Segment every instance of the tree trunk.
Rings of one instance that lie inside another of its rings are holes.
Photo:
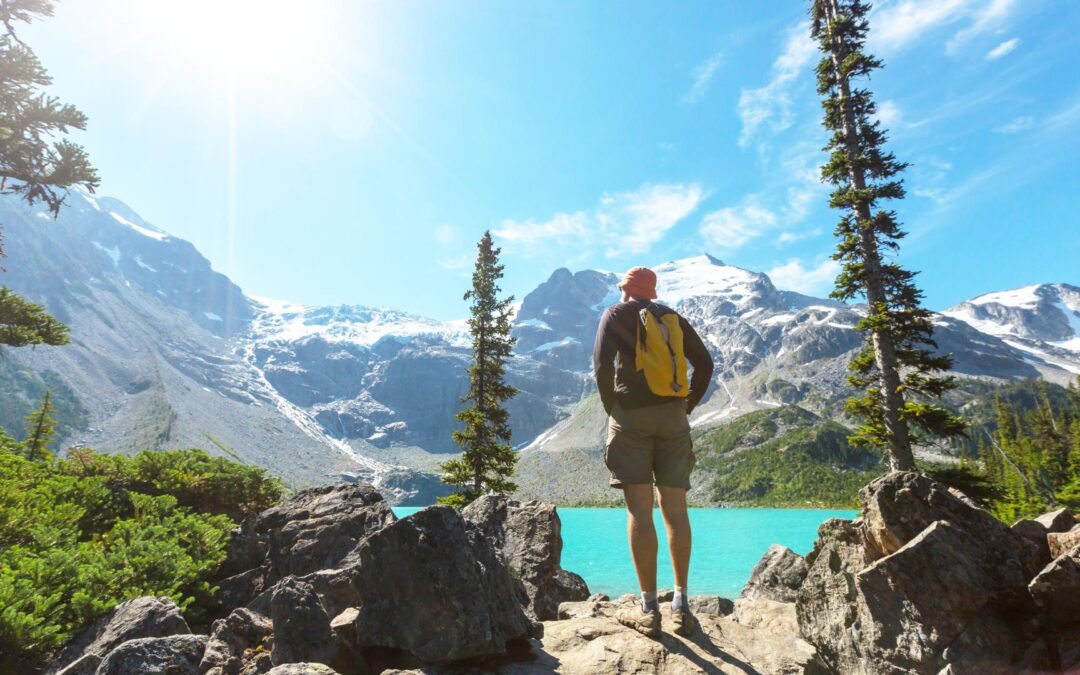
[[[884,405],[883,416],[892,470],[915,470],[907,423],[899,416],[904,402],[900,388],[901,384],[894,344],[888,330],[879,328],[870,331],[881,395]],[[853,207],[865,269],[865,292],[871,310],[886,304],[886,297],[882,278],[880,254],[874,232],[869,204],[857,202]],[[838,37],[833,37],[830,54],[839,92],[844,137],[849,163],[849,179],[853,189],[863,191],[866,183],[863,170],[855,164],[858,152],[854,115],[850,100],[850,86],[840,67],[842,43]],[[838,0],[824,0],[828,20],[831,25],[839,18]]]

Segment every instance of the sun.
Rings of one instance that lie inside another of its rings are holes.
[[[304,3],[282,0],[215,0],[208,2],[185,0],[144,0],[135,5],[135,25],[139,27],[148,50],[147,58],[162,58],[175,70],[182,70],[194,78],[240,82],[248,86],[262,84],[282,85],[311,73],[328,58],[336,37],[332,3],[319,0]]]

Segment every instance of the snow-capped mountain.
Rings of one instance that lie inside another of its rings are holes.
[[[1066,284],[1039,284],[1016,289],[985,294],[946,310],[943,314],[963,322],[982,333],[1000,338],[1007,344],[1027,354],[1030,361],[1036,364],[1050,364],[1080,375],[1080,288]]]
[[[449,439],[467,382],[470,345],[465,321],[437,321],[388,308],[307,306],[247,296],[187,242],[164,233],[117,200],[75,192],[56,222],[12,199],[0,199],[0,217],[10,258],[1,280],[72,326],[72,346],[0,351],[0,379],[9,395],[0,411],[0,425],[14,428],[46,387],[59,402],[64,442],[124,452],[145,448],[196,446],[264,465],[296,486],[346,478],[372,480],[400,499],[428,500],[438,487],[430,472],[455,447]],[[833,414],[846,394],[846,363],[862,342],[854,329],[860,309],[775,288],[767,275],[742,269],[705,255],[657,264],[659,301],[675,307],[697,327],[716,359],[716,382],[692,421],[698,427],[718,424],[747,411],[794,402],[820,413]],[[524,489],[536,485],[530,476],[551,474],[546,453],[602,448],[603,416],[597,413],[591,374],[591,349],[601,312],[619,299],[618,276],[606,271],[559,269],[523,299],[515,317],[516,351],[507,366],[508,380],[521,391],[509,404],[515,444],[524,448],[520,476]],[[1056,284],[982,296],[938,316],[936,337],[943,351],[954,353],[957,374],[983,378],[1045,377],[1061,382],[1080,370],[1079,289]]]

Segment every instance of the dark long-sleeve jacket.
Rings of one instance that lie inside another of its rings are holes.
[[[640,320],[640,311],[650,303],[638,300],[632,300],[609,307],[602,316],[595,341],[593,364],[598,390],[605,409],[610,413],[615,400],[624,410],[669,402],[673,397],[658,396],[649,389],[644,373],[635,370],[635,344],[637,337],[637,324]],[[680,324],[684,338],[684,353],[692,369],[687,405],[691,411],[703,397],[711,380],[714,368],[712,359],[701,338],[685,318],[680,316]]]

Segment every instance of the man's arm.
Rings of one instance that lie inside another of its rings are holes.
[[[684,353],[693,370],[687,402],[687,410],[688,414],[692,411],[704,396],[711,381],[714,368],[713,360],[706,347],[698,334],[685,318],[680,317],[680,321],[684,340]]]
[[[612,338],[613,326],[612,312],[610,308],[603,313],[598,329],[594,346],[593,358],[594,374],[599,394],[605,411],[610,415],[615,399],[615,390],[614,386],[615,372],[614,362],[616,353],[616,345]]]

